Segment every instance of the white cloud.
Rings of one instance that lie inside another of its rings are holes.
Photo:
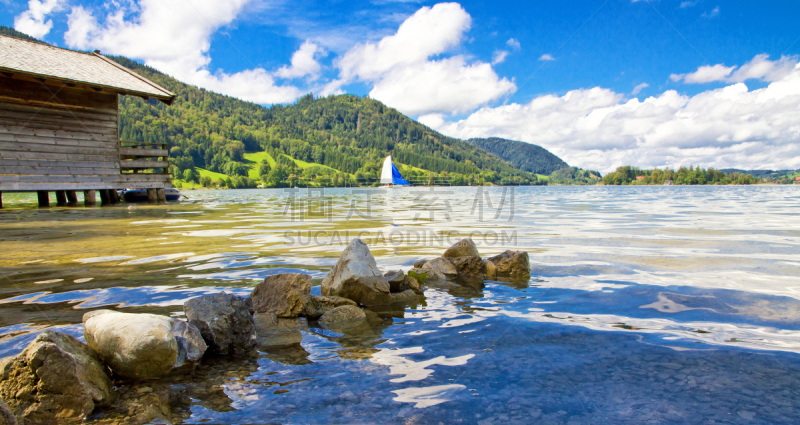
[[[674,81],[683,81],[689,84],[699,84],[713,82],[726,82],[730,83],[743,82],[749,79],[757,79],[768,82],[778,81],[793,71],[798,58],[794,56],[783,56],[779,59],[775,61],[770,61],[768,54],[759,54],[750,61],[738,68],[735,66],[727,67],[722,64],[701,66],[695,72],[687,74],[673,74],[669,77]]]
[[[693,84],[698,84],[719,81],[724,81],[732,72],[736,68],[735,66],[727,67],[721,64],[717,64],[709,67],[708,65],[699,67],[698,70],[692,73],[684,74],[671,74],[670,77],[673,81],[678,81],[682,80],[686,83]]]
[[[538,60],[541,61],[554,61],[555,59],[551,54],[547,53],[542,55],[541,55]]]
[[[636,95],[640,93],[643,89],[649,87],[649,84],[645,83],[641,83],[634,87],[634,88],[631,93],[634,95]]]
[[[771,82],[780,80],[792,72],[798,60],[798,57],[783,56],[779,59],[775,61],[770,61],[768,54],[761,54],[756,56],[750,61],[743,65],[735,71],[733,73],[728,80],[730,82],[743,82],[749,79],[758,79],[764,81]]]
[[[510,53],[509,51],[503,50],[496,50],[493,55],[492,61],[492,65],[495,65],[504,62],[507,57]]]
[[[434,112],[449,113],[468,112],[481,104],[515,91],[516,87],[514,83],[504,78],[499,79],[488,63],[467,64],[462,56],[456,56],[451,58],[434,61],[420,62],[410,66],[400,67],[390,72],[377,82],[369,93],[370,97],[381,101],[392,107],[412,116]]]
[[[508,56],[511,52],[507,50],[501,50],[497,49],[493,54],[492,61],[492,65],[495,65],[504,62]],[[521,45],[518,40],[511,38],[506,41],[506,45],[512,50],[517,51],[521,49]]]
[[[423,7],[403,22],[395,34],[384,37],[376,43],[359,44],[350,49],[336,64],[340,70],[340,79],[345,83],[356,80],[371,83],[373,87],[369,96],[410,115],[423,114],[435,112],[446,113],[466,112],[515,91],[516,85],[507,79],[499,77],[489,64],[481,62],[469,63],[463,54],[431,60],[433,56],[442,55],[461,44],[471,24],[471,16],[457,3],[441,3],[430,7]],[[494,59],[502,61],[506,56],[500,53]]]
[[[577,166],[608,172],[618,166],[628,164],[646,167],[698,164],[719,168],[741,168],[800,169],[800,116],[796,113],[800,108],[800,64],[796,62],[792,70],[764,88],[751,90],[743,83],[736,83],[689,97],[670,90],[642,101],[635,99],[625,100],[622,94],[598,87],[571,91],[562,96],[546,95],[537,97],[527,104],[514,103],[493,108],[484,107],[463,120],[448,122],[443,115],[429,115],[419,118],[426,124],[451,136],[464,138],[497,136],[538,144],[560,156],[569,163]]]
[[[443,53],[460,44],[471,25],[471,17],[458,3],[441,3],[431,7],[423,7],[401,24],[396,34],[384,37],[376,44],[371,43],[359,44],[349,50],[339,62],[342,77],[346,79],[360,78],[365,80],[376,79],[386,72],[398,66],[408,65],[427,60],[431,56]]]
[[[323,53],[321,49],[315,44],[309,41],[305,41],[293,55],[291,59],[291,66],[286,66],[282,67],[276,71],[275,75],[281,78],[290,79],[303,77],[308,75],[313,80],[319,78],[321,67],[315,57]]]
[[[717,5],[714,9],[709,12],[704,12],[702,15],[702,17],[708,18],[712,18],[718,16],[720,13],[720,7],[718,6]]]
[[[680,8],[686,8],[694,6],[697,4],[697,1],[684,1],[680,3]]]
[[[45,20],[50,13],[60,10],[64,1],[62,0],[29,0],[28,5],[28,9],[14,18],[14,28],[18,31],[22,32],[32,37],[41,39],[49,33],[53,24],[51,19]]]
[[[174,76],[182,81],[222,93],[260,103],[285,103],[296,99],[302,92],[293,86],[277,86],[269,72],[260,68],[230,74],[222,71],[212,74],[208,69],[211,59],[208,53],[212,34],[232,22],[250,0],[234,0],[221,2],[214,0],[171,0],[151,1],[142,0],[138,2],[110,3],[102,24],[91,11],[80,6],[73,7],[68,19],[68,31],[64,34],[65,42],[69,47],[86,50],[99,49],[106,53],[121,55],[142,60],[148,65]]]

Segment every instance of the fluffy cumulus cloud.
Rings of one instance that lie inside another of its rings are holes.
[[[293,55],[291,59],[291,66],[284,66],[277,70],[275,74],[280,78],[291,79],[309,76],[311,80],[316,80],[320,75],[321,66],[315,57],[324,54],[320,47],[309,41],[305,41]]]
[[[514,104],[482,108],[465,119],[450,123],[441,115],[434,114],[421,117],[421,121],[451,136],[464,138],[497,136],[538,144],[552,151],[573,165],[607,172],[620,165],[630,164],[646,167],[698,164],[714,167],[800,169],[800,116],[796,113],[800,108],[800,64],[796,59],[790,71],[763,88],[751,90],[740,82],[689,97],[670,90],[652,98],[626,100],[622,94],[600,87],[570,91],[563,96],[549,95],[537,97],[527,104]],[[755,75],[768,75],[761,71],[753,71]],[[751,63],[761,63],[758,55]],[[732,72],[725,78],[734,78]]]
[[[541,61],[553,61],[556,59],[550,54],[544,54],[540,56],[538,60]]]
[[[19,31],[36,38],[42,38],[49,33],[53,25],[52,20],[46,18],[48,15],[59,10],[64,2],[63,0],[30,0],[28,3],[28,9],[14,18],[14,28]]]
[[[435,56],[439,56],[460,45],[471,25],[471,16],[458,3],[442,3],[431,7],[423,7],[403,22],[395,34],[383,38],[376,43],[365,43],[354,46],[337,62],[342,82],[361,81],[372,84],[370,96],[400,110],[408,115],[416,115],[435,112],[442,113],[466,112],[515,91],[517,86],[511,81],[496,74],[490,64],[479,62],[470,63],[463,54],[439,59],[430,59]],[[495,56],[500,63],[505,57]]]
[[[79,6],[73,7],[68,17],[68,30],[64,36],[67,46],[82,50],[99,49],[106,53],[122,55],[143,60],[147,64],[191,84],[259,103],[284,103],[296,99],[300,94],[300,90],[292,86],[277,85],[272,74],[260,68],[229,74],[221,71],[213,73],[207,69],[211,61],[209,54],[211,36],[220,28],[232,22],[250,0],[232,0],[228,1],[200,0],[189,2],[182,0],[145,1],[110,3],[102,19],[98,19],[94,12]],[[292,66],[282,71],[287,75],[296,75],[301,72],[315,71],[300,48],[296,67],[294,57]]]
[[[724,82],[731,83],[744,82],[750,79],[756,79],[768,82],[772,82],[780,80],[793,71],[798,60],[798,57],[784,56],[774,61],[769,60],[769,54],[760,54],[740,67],[733,66],[727,67],[722,64],[701,66],[694,72],[686,74],[673,74],[669,77],[674,81],[682,81],[689,84],[698,84],[714,82]]]

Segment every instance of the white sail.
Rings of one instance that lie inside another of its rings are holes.
[[[384,161],[381,173],[380,184],[393,184],[392,163],[391,156],[387,156]]]

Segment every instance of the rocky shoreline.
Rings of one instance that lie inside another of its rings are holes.
[[[388,306],[414,304],[424,297],[424,285],[456,283],[467,285],[483,285],[484,279],[528,279],[531,271],[528,253],[510,250],[483,260],[472,240],[464,239],[446,250],[441,257],[417,261],[407,274],[400,269],[381,273],[367,245],[355,238],[342,253],[337,263],[322,281],[321,296],[311,295],[311,276],[301,273],[286,273],[269,276],[256,286],[248,297],[240,297],[223,292],[191,299],[184,303],[185,320],[160,315],[99,310],[83,314],[85,344],[70,335],[45,330],[18,355],[0,360],[0,424],[73,423],[85,421],[101,410],[121,412],[127,423],[148,423],[158,420],[168,420],[173,406],[187,403],[185,398],[159,383],[164,377],[192,375],[205,355],[223,362],[226,357],[248,357],[259,347],[286,346],[299,343],[303,336],[299,332],[310,320],[336,333],[365,326],[370,311]],[[144,382],[149,385],[133,388],[131,384]]]

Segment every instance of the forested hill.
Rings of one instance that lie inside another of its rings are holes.
[[[555,155],[540,146],[523,142],[510,140],[499,138],[474,138],[467,141],[471,144],[487,151],[510,163],[515,167],[521,170],[537,174],[549,175],[555,171],[564,168],[569,167],[568,164]]]
[[[377,179],[384,158],[391,153],[396,163],[407,165],[405,172],[417,180],[430,177],[430,171],[457,184],[486,181],[499,184],[536,182],[536,176],[515,168],[508,163],[466,142],[444,136],[373,99],[344,95],[316,98],[309,94],[291,105],[276,105],[268,108],[185,84],[155,70],[123,57],[110,58],[150,79],[178,95],[176,101],[170,106],[129,96],[120,98],[120,135],[123,141],[167,142],[171,149],[171,160],[179,172],[196,167],[224,174],[246,176],[253,166],[244,158],[247,152],[265,152],[280,165],[288,167],[287,173],[300,175],[298,164],[313,163],[326,166],[314,168],[317,173],[335,170],[354,178]]]

